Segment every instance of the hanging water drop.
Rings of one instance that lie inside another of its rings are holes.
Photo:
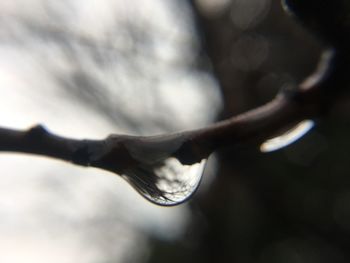
[[[171,135],[147,137],[140,137],[120,135],[109,137],[104,145],[99,145],[105,149],[102,153],[101,149],[91,151],[100,153],[95,156],[90,156],[92,160],[91,166],[102,167],[120,175],[146,199],[156,204],[166,206],[171,206],[179,204],[190,198],[198,188],[203,174],[207,155],[203,153],[202,149],[193,144],[187,134],[175,134]]]
[[[130,154],[137,162],[132,166],[124,171],[123,177],[142,195],[151,202],[161,205],[168,206],[179,204],[187,200],[197,189],[200,183],[204,169],[205,164],[205,160],[199,156],[198,152],[194,152],[192,147],[187,144],[188,140],[186,134],[150,137],[137,140],[127,140],[124,145]]]

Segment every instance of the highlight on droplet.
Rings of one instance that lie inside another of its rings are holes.
[[[278,150],[287,146],[293,143],[302,137],[313,128],[314,124],[314,121],[310,120],[303,120],[291,129],[281,135],[265,141],[265,142],[260,145],[260,151],[263,152],[270,152]]]

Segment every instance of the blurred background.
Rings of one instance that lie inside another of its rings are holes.
[[[151,135],[203,127],[213,122],[245,111],[271,100],[282,87],[293,86],[313,71],[322,49],[319,43],[284,13],[279,0],[60,0],[2,0],[0,4],[0,126],[25,129],[40,122],[57,134],[77,138],[103,138],[112,133]],[[344,99],[300,141],[277,152],[262,154],[255,148],[234,149],[227,147],[209,158],[201,188],[190,201],[177,207],[165,208],[149,203],[118,176],[96,169],[79,167],[46,158],[4,153],[0,154],[0,262],[98,263],[111,262],[235,262],[239,263],[264,262],[348,262],[350,257],[350,168],[348,164],[349,103]]]

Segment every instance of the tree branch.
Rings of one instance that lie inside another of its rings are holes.
[[[200,163],[219,147],[249,144],[257,145],[303,120],[317,117],[325,113],[336,100],[344,92],[343,86],[350,82],[346,65],[349,65],[349,59],[340,52],[334,51],[326,51],[316,72],[303,82],[295,89],[283,89],[272,102],[242,114],[201,129],[169,134],[146,137],[142,136],[112,135],[102,140],[80,140],[62,137],[54,134],[39,125],[24,131],[0,128],[0,152],[20,152],[51,157],[83,166],[90,166],[110,171],[123,176],[144,196],[153,202],[164,205],[174,205],[187,199],[193,191],[173,200],[179,193],[178,189],[173,190],[175,182],[180,185],[181,192],[190,178],[184,177],[182,172],[177,172],[173,175],[178,179],[174,181],[158,171],[168,165],[169,160],[176,160],[178,166],[191,166]],[[158,183],[162,179],[172,190],[161,189]],[[186,182],[180,181],[181,177],[186,178]]]
[[[130,155],[125,148],[120,146],[126,142],[132,141],[145,147],[152,148],[152,144],[159,148],[161,144],[168,144],[176,141],[178,145],[173,153],[185,164],[196,162],[204,158],[220,147],[240,144],[258,144],[303,120],[317,117],[325,113],[340,95],[344,85],[350,81],[345,65],[349,64],[347,57],[341,56],[335,51],[326,51],[316,72],[299,85],[298,89],[283,89],[272,102],[242,114],[201,129],[182,132],[173,134],[144,137],[121,135],[112,135],[103,140],[80,140],[61,137],[48,131],[44,127],[39,125],[24,131],[0,128],[0,151],[13,152],[21,152],[46,156],[71,162],[79,165],[96,167],[117,172],[115,163],[123,161],[132,164],[133,157],[126,158],[125,155]]]

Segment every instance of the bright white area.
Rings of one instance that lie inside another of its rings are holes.
[[[299,123],[295,126],[284,133],[271,139],[267,140],[260,146],[260,150],[263,152],[270,152],[278,150],[287,146],[293,143],[298,140],[302,137],[314,127],[314,121],[310,120],[304,120]]]
[[[220,103],[215,81],[209,76],[190,67],[196,53],[196,42],[186,7],[169,0],[61,0],[5,0],[0,2],[0,126],[24,129],[39,123],[58,134],[78,138],[101,138],[113,133],[152,134],[203,126],[212,121]],[[181,235],[190,215],[185,205],[171,208],[158,207],[145,200],[120,177],[95,169],[86,169],[46,158],[24,155],[1,153],[0,158],[0,262],[53,263],[84,262],[137,262],[147,258],[147,235],[156,235],[162,238],[171,239]]]

